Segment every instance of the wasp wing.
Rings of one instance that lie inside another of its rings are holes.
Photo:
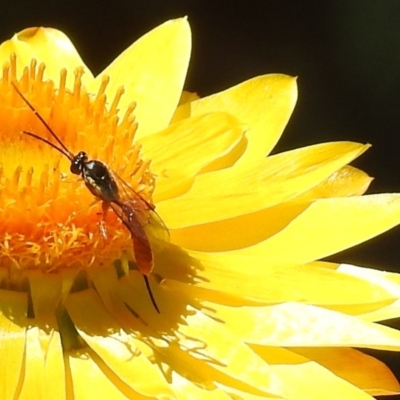
[[[161,217],[157,213],[155,210],[155,206],[147,201],[114,171],[112,171],[113,177],[118,186],[120,202],[122,204],[129,204],[136,212],[137,218],[144,228],[145,230],[151,237],[156,238],[162,241],[169,242],[170,238],[168,229]]]
[[[154,267],[153,253],[150,242],[141,222],[138,218],[138,216],[133,205],[129,203],[113,203],[115,202],[109,204],[113,210],[130,232],[133,244],[133,248],[137,266],[141,273],[145,275],[149,275]]]

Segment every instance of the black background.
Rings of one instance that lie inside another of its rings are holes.
[[[50,1],[14,0],[2,5],[0,11],[0,41],[4,40],[20,30],[30,26],[49,26],[61,29],[72,39],[89,68],[96,74],[137,38],[166,20],[187,15],[193,32],[193,52],[186,88],[203,96],[222,90],[242,81],[261,74],[279,72],[299,77],[299,100],[293,116],[275,152],[326,141],[349,140],[372,143],[373,147],[353,164],[375,177],[369,193],[400,191],[399,173],[400,59],[400,1],[396,0],[314,0],[273,0],[222,1],[214,0],[150,0],[146,1],[124,0],[103,1],[99,0],[56,0]],[[400,240],[400,229],[396,228],[380,237],[330,258],[335,261],[342,261],[394,271],[400,271],[398,244]],[[385,360],[399,371],[397,354]]]

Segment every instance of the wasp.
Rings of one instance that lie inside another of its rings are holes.
[[[152,270],[154,265],[153,253],[149,239],[144,228],[144,224],[137,215],[146,211],[151,212],[155,212],[155,206],[145,200],[132,188],[103,162],[95,159],[91,160],[85,151],[80,151],[74,155],[64,144],[49,125],[22,93],[14,83],[11,83],[13,87],[24,102],[41,122],[47,130],[56,141],[58,145],[29,131],[22,131],[23,134],[32,137],[45,143],[65,156],[70,162],[70,173],[81,176],[85,185],[94,196],[102,201],[103,213],[104,217],[110,206],[130,233],[132,240],[134,253],[137,266],[143,277],[151,301],[153,306],[158,313],[160,312],[152,292],[148,277]],[[160,223],[166,231],[165,224],[161,221]]]

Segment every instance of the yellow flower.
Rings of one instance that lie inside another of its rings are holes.
[[[400,223],[400,194],[363,195],[371,180],[365,173],[347,165],[369,146],[348,142],[325,143],[267,157],[279,139],[296,102],[295,79],[279,74],[258,77],[204,99],[182,93],[190,52],[190,30],[185,18],[161,25],[134,43],[98,76],[94,78],[67,37],[56,29],[26,29],[0,46],[1,149],[0,314],[0,399],[142,399],[147,398],[170,399],[369,399],[372,395],[398,393],[400,386],[386,365],[352,347],[399,351],[400,333],[376,322],[400,316],[400,279],[399,275],[318,260],[368,239]],[[25,131],[61,146],[18,94],[12,82],[74,155],[82,150],[111,167],[149,207],[138,217],[150,240],[156,266],[148,278],[161,314],[154,309],[134,260],[139,257],[133,246],[137,239],[111,210],[106,217],[85,184],[69,173],[70,161],[47,143],[21,132]],[[153,204],[170,232],[154,222]]]

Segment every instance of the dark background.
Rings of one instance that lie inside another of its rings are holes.
[[[166,20],[187,15],[193,31],[193,52],[186,89],[197,92],[203,97],[260,74],[279,72],[299,77],[299,100],[293,116],[275,152],[326,141],[347,140],[372,143],[373,147],[353,164],[375,177],[369,193],[400,191],[399,173],[400,39],[400,1],[396,0],[314,0],[252,0],[242,1],[194,0],[111,0],[56,0],[50,1],[14,0],[1,5],[0,13],[0,41],[4,40],[25,27],[34,26],[51,26],[63,30],[72,39],[86,63],[95,74],[99,72],[135,39]],[[380,237],[330,258],[335,261],[342,261],[400,272],[398,252],[400,229],[396,228]],[[397,355],[384,360],[400,373]],[[394,322],[395,326],[400,327],[400,322]]]

